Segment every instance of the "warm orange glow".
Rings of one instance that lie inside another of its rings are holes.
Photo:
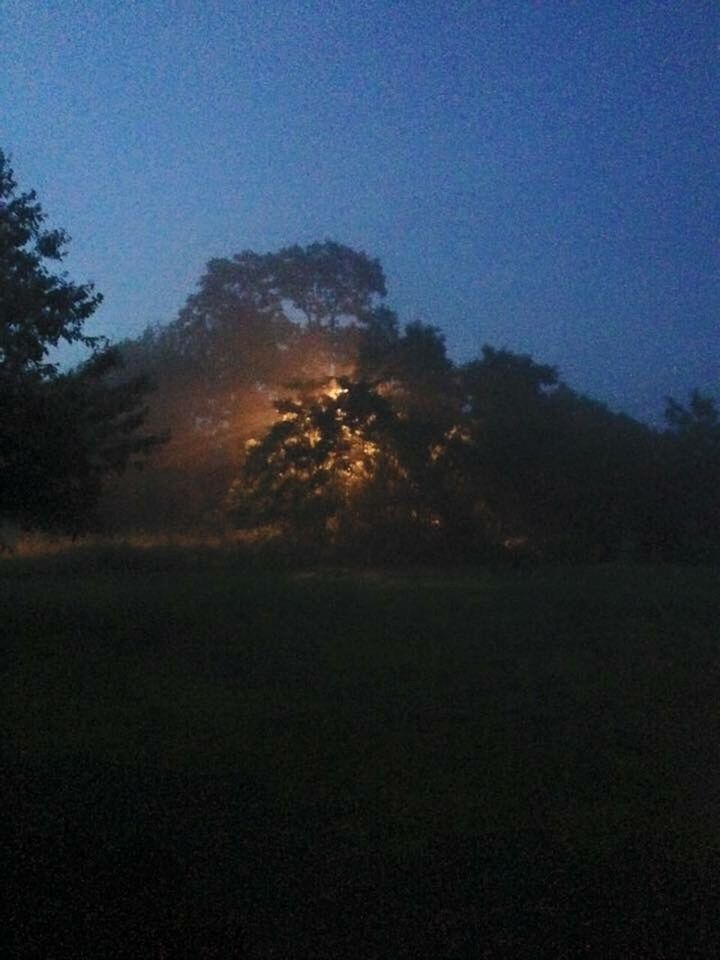
[[[472,439],[471,434],[467,427],[460,425],[455,425],[447,431],[445,435],[446,439],[457,439],[465,443],[470,443]]]
[[[343,394],[347,392],[347,389],[343,387],[338,383],[337,379],[333,377],[330,381],[327,387],[323,389],[322,393],[334,400],[341,396]]]

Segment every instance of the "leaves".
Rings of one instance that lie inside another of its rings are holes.
[[[45,217],[34,192],[18,193],[16,180],[4,154],[0,150],[0,363],[4,376],[15,375],[19,376],[33,370],[52,376],[57,367],[47,361],[47,351],[61,340],[95,346],[95,340],[84,334],[83,325],[103,299],[90,284],[78,285],[48,271],[43,261],[61,261],[68,236],[61,230],[44,230]]]
[[[144,420],[144,397],[149,384],[141,377],[110,385],[106,378],[120,364],[118,351],[100,349],[103,339],[86,335],[84,325],[102,300],[90,284],[78,285],[50,271],[46,262],[62,261],[67,238],[65,231],[44,229],[45,216],[34,192],[20,193],[4,153],[0,152],[0,519],[11,519],[26,526],[60,528],[76,532],[87,522],[99,498],[105,474],[122,470],[128,463],[147,454],[162,438],[137,434]],[[94,351],[89,360],[73,371],[62,375],[47,353],[61,341],[82,343]]]

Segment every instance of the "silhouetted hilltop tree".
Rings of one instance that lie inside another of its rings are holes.
[[[287,299],[302,315],[307,328],[321,327],[332,330],[345,323],[365,324],[377,304],[386,294],[386,282],[379,260],[369,258],[365,253],[326,239],[323,243],[314,243],[304,248],[296,245],[262,257],[265,270],[265,280],[284,303]]]
[[[263,254],[246,251],[233,258],[213,260],[175,321],[121,346],[129,372],[149,371],[159,382],[149,422],[157,430],[168,426],[174,436],[150,471],[123,478],[107,503],[124,524],[169,528],[232,524],[246,531],[274,535],[295,548],[372,559],[520,557],[571,560],[685,556],[718,543],[718,423],[714,403],[696,393],[687,408],[672,400],[668,407],[668,430],[663,434],[569,389],[554,368],[523,355],[485,345],[479,358],[458,367],[448,356],[440,329],[417,321],[402,328],[384,301],[386,283],[379,262],[340,244],[327,241]]]
[[[234,387],[240,381],[249,384],[277,383],[304,373],[310,376],[320,371],[298,369],[303,335],[316,349],[319,344],[337,362],[344,360],[342,346],[345,339],[338,331],[366,324],[385,292],[385,279],[378,261],[338,243],[327,241],[302,247],[296,245],[262,255],[248,250],[230,259],[211,259],[196,293],[191,296],[166,334],[180,353],[194,357],[216,381]]]
[[[121,385],[110,385],[106,377],[119,362],[118,351],[104,349],[99,339],[86,335],[84,325],[102,300],[91,285],[77,285],[49,267],[63,260],[68,236],[61,230],[45,230],[45,216],[34,191],[20,192],[6,157],[0,151],[0,521],[9,520],[25,527],[64,529],[78,532],[88,521],[99,498],[104,478],[111,472],[122,472],[129,462],[143,457],[159,440],[141,433],[147,384],[144,378],[129,379]],[[69,373],[60,373],[56,364],[49,359],[49,351],[62,342],[83,344],[92,351],[90,359]]]
[[[147,331],[141,338],[120,345],[129,370],[150,372],[158,384],[150,415],[153,427],[170,429],[172,437],[153,471],[123,479],[117,486],[105,509],[127,524],[146,527],[164,526],[187,527],[223,523],[222,502],[244,454],[244,443],[273,423],[277,398],[297,390],[307,380],[344,375],[356,368],[359,333],[383,314],[384,276],[378,261],[338,243],[327,241],[303,247],[293,246],[263,255],[246,250],[232,258],[211,260],[197,288],[173,322]]]

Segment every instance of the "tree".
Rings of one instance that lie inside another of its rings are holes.
[[[120,362],[118,353],[84,332],[84,325],[102,300],[91,285],[76,285],[47,266],[63,260],[67,238],[63,231],[44,229],[45,216],[34,191],[20,193],[6,156],[0,151],[0,520],[10,520],[26,527],[66,529],[76,533],[86,523],[100,495],[103,477],[109,472],[122,470],[134,459],[142,458],[161,438],[137,434],[143,420],[143,400],[148,384],[141,377],[110,387],[105,377]],[[90,358],[73,371],[62,374],[48,352],[62,341],[83,344],[91,350]]]
[[[434,424],[444,423],[448,425],[458,416],[458,399],[454,365],[447,356],[444,337],[438,328],[417,321],[406,325],[403,334],[392,343],[388,343],[383,361],[377,365],[377,379],[383,382],[385,393],[393,396],[394,405],[409,418],[416,418]]]
[[[526,356],[484,346],[482,356],[459,370],[463,415],[442,446],[438,462],[445,494],[445,511],[457,528],[476,528],[476,539],[482,539],[483,526],[490,541],[539,557],[606,559],[618,555],[626,545],[641,550],[653,540],[651,529],[657,518],[654,489],[657,471],[657,437],[649,428],[577,393],[559,381],[557,371]]]
[[[375,476],[381,451],[385,453],[393,419],[390,405],[366,383],[334,379],[314,384],[306,383],[299,397],[277,401],[278,419],[261,440],[249,442],[247,459],[241,477],[233,486],[230,497],[231,512],[239,525],[278,524],[286,533],[292,531],[315,540],[322,539],[328,531],[336,530],[340,520],[339,513],[351,504],[360,486]]]
[[[68,237],[62,230],[47,230],[43,228],[45,217],[33,191],[18,194],[13,172],[4,153],[0,150],[0,372],[5,382],[15,377],[49,375],[56,372],[56,366],[47,360],[48,349],[63,340],[69,343],[79,342],[91,347],[97,346],[98,340],[83,333],[83,325],[103,299],[94,292],[92,285],[77,285],[47,270],[46,261],[62,261]]]
[[[439,521],[427,496],[424,480],[430,452],[419,447],[406,419],[393,408],[392,400],[379,392],[378,385],[354,378],[340,378],[306,386],[301,395],[277,402],[278,419],[262,438],[249,442],[247,459],[229,494],[229,512],[237,526],[249,528],[268,527],[296,546],[331,549],[339,555],[374,559],[418,555],[431,539],[437,539]]]
[[[547,437],[547,396],[557,383],[557,372],[551,367],[535,363],[529,356],[515,354],[507,350],[498,350],[485,345],[481,357],[463,366],[459,372],[463,417],[445,445],[443,456],[449,476],[464,494],[458,498],[477,525],[484,526],[490,539],[499,542],[531,536],[544,516],[542,482],[548,457]]]
[[[276,418],[275,402],[282,396],[300,396],[303,384],[351,373],[357,366],[360,339],[387,323],[390,312],[381,303],[386,285],[380,264],[365,254],[330,240],[305,247],[294,245],[270,253],[242,252],[233,257],[211,260],[197,287],[172,323],[147,330],[142,337],[119,345],[129,371],[150,373],[158,385],[150,405],[149,424],[154,429],[171,428],[171,440],[155,460],[152,470],[127,475],[114,485],[105,505],[106,513],[146,528],[157,523],[182,529],[215,526],[220,520],[218,509],[243,460],[245,441],[262,433]]]
[[[457,367],[446,354],[444,336],[437,328],[417,321],[400,330],[396,315],[383,302],[386,284],[379,262],[337,243],[329,241],[262,254],[246,251],[231,259],[214,260],[175,321],[121,347],[132,370],[149,369],[160,381],[152,413],[156,426],[172,425],[174,438],[125,498],[125,505],[146,502],[145,516],[173,527],[209,526],[229,517],[241,528],[275,530],[292,542],[381,557],[440,556],[493,557],[514,543],[533,556],[600,560],[635,551],[640,555],[672,555],[677,531],[718,525],[715,505],[717,432],[715,408],[701,397],[693,399],[688,410],[672,402],[669,415],[672,428],[664,439],[655,431],[576,393],[560,382],[557,371],[526,356],[486,346],[476,360]],[[698,464],[693,477],[682,465],[683,459]],[[680,503],[694,504],[680,519]]]
[[[385,294],[385,280],[379,262],[331,240],[302,247],[296,245],[263,255],[247,250],[229,259],[211,259],[196,291],[187,300],[176,319],[168,325],[150,330],[140,339],[122,344],[122,350],[131,365],[153,369],[160,383],[154,406],[176,393],[183,397],[183,404],[167,403],[167,408],[181,408],[188,425],[204,428],[216,435],[242,410],[258,414],[250,432],[257,430],[257,417],[271,417],[273,394],[291,382],[344,374],[357,362],[357,332],[382,312],[377,300]]]
[[[365,254],[333,241],[327,240],[321,243],[314,243],[304,248],[297,246],[285,248],[265,261],[279,297],[290,301],[295,309],[301,311],[308,327],[323,327],[333,330],[344,320],[363,324],[377,299],[385,296],[386,291],[384,275],[378,259],[371,259]]]
[[[680,555],[690,559],[716,561],[720,556],[720,415],[714,398],[695,389],[691,394],[687,407],[672,398],[667,398],[665,415],[667,429],[663,437],[663,476],[662,491],[665,503],[665,512],[672,517],[673,548]]]
[[[208,379],[207,389],[216,411],[223,408],[223,396],[240,392],[259,391],[304,378],[315,379],[344,372],[357,361],[357,328],[369,324],[385,291],[385,280],[379,262],[358,251],[330,240],[305,247],[294,245],[266,255],[247,250],[229,259],[211,259],[196,291],[164,334],[177,352],[194,363],[198,376]]]

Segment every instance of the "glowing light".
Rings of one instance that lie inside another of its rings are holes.
[[[446,432],[445,437],[448,439],[457,439],[464,443],[470,443],[472,439],[471,433],[467,428],[460,425],[456,425]]]
[[[347,392],[347,388],[341,386],[336,378],[332,378],[327,387],[322,390],[323,394],[334,400]]]

